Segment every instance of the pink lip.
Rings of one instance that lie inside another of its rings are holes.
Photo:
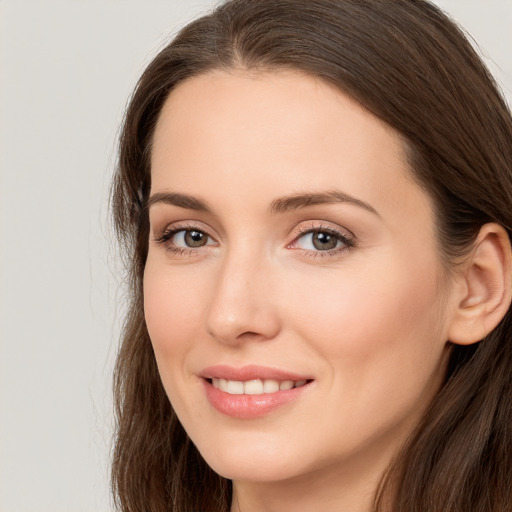
[[[221,378],[229,380],[245,381],[257,379],[272,379],[281,381],[288,380],[298,381],[301,380],[311,380],[312,376],[307,376],[278,369],[255,365],[249,365],[238,368],[226,365],[216,365],[204,369],[199,375],[204,378]]]
[[[208,379],[215,378],[223,378],[229,380],[245,381],[259,379],[291,380],[295,381],[304,380],[312,380],[308,377],[282,370],[252,365],[239,368],[232,367],[225,365],[218,365],[204,369],[201,375],[207,399],[216,410],[228,416],[240,419],[253,419],[261,417],[277,409],[298,399],[306,390],[310,388],[311,382],[296,388],[264,394],[254,395],[232,395],[215,388]]]

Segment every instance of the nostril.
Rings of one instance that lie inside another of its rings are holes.
[[[250,331],[246,331],[237,336],[237,339],[241,340],[244,339],[250,339],[261,338],[262,335],[256,332]]]

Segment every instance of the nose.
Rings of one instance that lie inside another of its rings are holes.
[[[215,339],[226,344],[238,344],[248,340],[259,341],[271,340],[276,337],[280,330],[281,326],[277,305],[274,299],[274,289],[273,274],[268,263],[262,258],[246,257],[232,253],[223,263],[216,280],[206,318],[206,331]]]

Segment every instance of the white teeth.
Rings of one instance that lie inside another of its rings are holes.
[[[286,381],[281,382],[279,388],[281,390],[289,390],[293,388],[294,386],[294,382],[290,380],[286,380]]]
[[[273,393],[279,391],[279,382],[276,380],[268,379],[263,382],[263,392],[266,393]]]
[[[253,380],[245,382],[244,385],[244,393],[250,395],[252,395],[263,394],[264,388],[263,383],[261,380],[257,379],[258,380]]]
[[[240,394],[244,394],[244,383],[240,381],[234,381],[228,380],[227,383],[227,393],[232,394],[236,394],[236,395]]]
[[[295,387],[300,387],[306,384],[306,380],[300,380],[295,382],[291,380],[281,381],[282,382],[272,379],[266,379],[264,380],[258,379],[242,382],[216,378],[211,378],[212,386],[217,389],[235,395],[245,394],[250,395],[257,395],[261,394],[274,393],[278,391],[282,391],[289,390]]]

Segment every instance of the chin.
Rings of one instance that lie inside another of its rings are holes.
[[[269,461],[265,463],[252,460],[243,460],[218,460],[207,462],[214,471],[221,476],[229,480],[262,483],[277,482],[292,479],[301,473],[295,465],[293,469],[285,462]]]
[[[273,443],[269,442],[263,443],[253,441],[242,446],[238,443],[218,444],[216,449],[211,448],[214,443],[210,442],[205,443],[206,450],[201,450],[200,445],[198,448],[206,463],[217,473],[221,476],[228,479],[238,481],[267,482],[286,480],[297,476],[306,470],[303,464],[304,458],[302,453],[287,453],[283,448],[284,442],[277,442]]]

